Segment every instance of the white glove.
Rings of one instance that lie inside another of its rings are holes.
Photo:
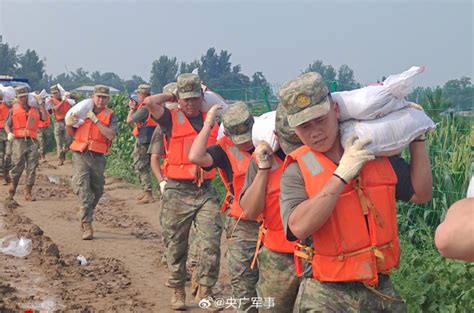
[[[345,145],[345,149],[344,153],[336,170],[334,174],[342,179],[346,183],[358,175],[359,171],[366,162],[375,158],[373,151],[366,149],[362,149],[373,140],[367,139],[360,140],[354,135],[347,140]]]
[[[78,118],[76,114],[71,114],[65,121],[66,126],[70,126],[74,125],[78,122]]]
[[[14,137],[13,133],[9,132],[7,136],[7,140],[11,142],[13,141]]]
[[[257,163],[259,169],[267,169],[271,168],[272,156],[273,152],[271,147],[266,141],[262,141],[264,142],[259,143],[255,150],[256,159]]]
[[[164,193],[165,187],[167,183],[167,181],[166,180],[162,180],[159,184],[160,189],[162,196]]]
[[[205,122],[206,123],[212,126],[214,125],[216,118],[216,117],[220,115],[220,111],[223,107],[222,105],[218,104],[214,105],[213,105],[207,113],[206,117]]]
[[[99,121],[95,114],[93,113],[95,112],[90,111],[88,113],[87,111],[86,117],[90,119],[94,124],[97,124]]]

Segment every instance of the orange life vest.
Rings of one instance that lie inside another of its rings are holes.
[[[275,252],[286,253],[293,253],[296,243],[288,241],[284,231],[280,213],[280,182],[283,171],[283,162],[274,154],[272,166],[268,175],[266,192],[265,195],[265,207],[262,212],[263,222],[259,232],[259,241],[263,242],[263,245],[268,249]],[[259,248],[259,243],[257,243],[257,248]]]
[[[153,120],[150,111],[146,120],[145,123],[139,122],[136,124],[132,131],[132,133],[136,138],[139,134],[139,129],[143,127],[155,127],[159,125]],[[137,109],[137,110],[144,106],[144,102],[140,103]]]
[[[39,128],[48,128],[50,125],[51,121],[50,117],[50,113],[46,110],[46,119],[47,120],[43,121],[40,120],[38,127]]]
[[[378,273],[386,273],[399,264],[400,251],[397,226],[395,191],[397,177],[388,159],[388,157],[367,162],[361,170],[358,177],[350,181],[344,188],[329,219],[312,236],[314,248],[309,259],[312,264],[313,278],[326,282],[340,282],[359,281],[372,286],[378,284]],[[333,174],[337,166],[322,153],[314,152],[306,145],[289,154],[285,163],[285,168],[292,162],[296,161],[300,167],[305,184],[305,189],[309,197],[316,195],[324,186]],[[295,255],[300,254],[297,248]],[[301,259],[295,258],[300,263]]]
[[[229,160],[233,174],[232,181],[230,181],[222,169],[218,168],[218,171],[221,177],[227,192],[222,206],[220,211],[224,212],[229,206],[230,208],[229,215],[238,219],[240,218],[246,220],[244,213],[238,202],[238,198],[243,187],[247,170],[252,156],[247,151],[243,151],[238,148],[228,136],[225,136],[216,142],[223,150],[226,154]],[[233,194],[231,191],[233,188]]]
[[[70,146],[70,149],[81,153],[87,150],[103,154],[106,154],[112,142],[106,138],[100,131],[98,126],[91,121],[90,119],[86,119],[83,125],[77,128],[74,135],[74,140]],[[97,114],[97,118],[103,125],[108,126],[110,125],[110,122],[113,111],[108,108],[104,108],[101,112]]]
[[[40,119],[40,114],[36,108],[30,107],[29,111],[24,110],[22,106],[17,102],[13,105],[12,112],[12,125],[14,137],[19,138],[24,138],[28,137],[33,139],[37,139],[37,132],[38,126]]]
[[[5,123],[7,119],[9,111],[9,109],[6,103],[2,101],[0,103],[0,129],[3,129],[5,125]]]
[[[215,170],[207,171],[202,170],[201,168],[190,162],[188,156],[190,148],[197,135],[197,133],[192,126],[185,114],[179,109],[170,110],[172,121],[172,127],[171,136],[165,146],[166,152],[166,158],[165,163],[166,169],[165,171],[168,178],[179,180],[192,180],[198,182],[201,180],[212,180],[215,176]],[[215,145],[218,132],[217,122],[212,129],[206,146]],[[202,113],[203,120],[205,121],[206,113]]]
[[[57,121],[65,120],[64,119],[66,114],[71,107],[71,106],[67,99],[62,101],[54,98],[50,98],[53,103],[55,107],[63,102],[65,103],[57,110],[53,110],[56,122]]]

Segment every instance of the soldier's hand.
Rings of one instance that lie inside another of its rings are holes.
[[[76,114],[71,114],[65,121],[66,126],[71,126],[77,123],[78,122],[78,118]]]
[[[340,178],[346,183],[358,175],[359,171],[366,162],[375,158],[373,151],[363,148],[368,144],[372,142],[372,140],[368,138],[363,140],[359,139],[354,135],[347,140],[345,145],[345,149],[344,153],[336,170],[334,174]]]
[[[273,153],[272,149],[268,143],[264,141],[263,141],[256,147],[255,152],[257,164],[259,169],[270,169],[271,167],[272,157]]]
[[[90,111],[88,113],[87,111],[86,117],[90,119],[94,124],[97,124],[99,121],[95,114],[93,113],[95,112]]]
[[[130,99],[128,103],[129,108],[133,110],[136,109],[136,102],[134,100]]]
[[[164,193],[165,187],[167,183],[167,181],[166,180],[162,180],[159,184],[160,189],[162,196]]]
[[[7,136],[7,140],[11,142],[13,141],[14,137],[13,133],[9,132]]]
[[[408,107],[409,108],[411,108],[416,109],[420,111],[424,111],[423,107],[422,106],[418,104],[413,102],[409,102]]]
[[[213,105],[209,111],[208,111],[206,116],[205,123],[209,124],[212,127],[214,124],[217,116],[219,116],[222,108],[223,108],[223,106],[219,104],[215,104],[217,105]]]

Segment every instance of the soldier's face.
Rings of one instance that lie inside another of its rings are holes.
[[[101,109],[105,108],[105,107],[109,101],[110,97],[98,95],[94,95],[93,97],[93,101],[97,110],[101,110]]]
[[[27,105],[28,96],[26,95],[24,96],[17,97],[17,98],[22,105],[25,106]]]
[[[138,92],[137,96],[140,103],[144,101],[146,97],[150,96],[145,94],[139,93]]]
[[[338,126],[339,110],[337,104],[331,104],[330,111],[324,116],[314,119],[295,127],[295,132],[305,145],[309,146],[314,151],[323,153],[329,151],[336,143],[339,133],[339,124]]]
[[[57,90],[56,92],[53,92],[52,95],[55,99],[60,100],[61,98],[60,94]]]
[[[202,109],[203,97],[201,96],[197,97],[195,97],[184,99],[179,99],[178,102],[179,103],[182,110],[186,116],[193,117],[197,116],[200,113],[201,107]]]

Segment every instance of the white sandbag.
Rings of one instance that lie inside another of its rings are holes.
[[[413,66],[408,70],[399,74],[391,75],[384,81],[382,85],[374,85],[349,91],[337,92],[331,93],[333,99],[339,104],[340,112],[340,121],[345,121],[350,119],[363,120],[369,120],[383,117],[391,112],[407,107],[409,103],[405,98],[409,93],[415,77],[424,71],[424,67]]]
[[[66,92],[64,88],[58,83],[57,86],[59,90],[60,94],[60,95],[63,99],[63,101],[66,93]]]
[[[467,198],[471,198],[474,197],[474,175],[471,175],[470,184],[469,182],[467,194],[466,196]]]
[[[92,111],[94,107],[94,103],[92,99],[89,98],[81,101],[74,106],[71,109],[70,108],[66,114],[65,119],[67,119],[73,114],[77,115],[78,121],[78,122],[72,126],[77,128],[83,124],[86,117],[87,112]]]
[[[73,99],[67,99],[68,103],[72,106],[74,106],[76,103],[77,102]]]
[[[201,111],[204,112],[208,112],[213,105],[218,104],[222,105],[223,107],[222,111],[226,110],[225,109],[228,105],[222,97],[216,93],[215,93],[211,91],[205,91],[204,94],[204,100],[203,102]]]
[[[341,142],[344,147],[346,140],[355,134],[359,139],[372,138],[372,142],[365,147],[375,152],[375,156],[392,156],[398,154],[416,138],[422,134],[435,128],[435,123],[422,111],[410,108],[405,108],[391,113],[381,118],[368,121],[349,120],[340,124],[341,138]]]
[[[43,99],[48,98],[49,96],[49,95],[44,88],[39,94],[40,95],[37,95]]]
[[[27,102],[30,107],[32,107],[37,108],[38,106],[38,102],[37,95],[33,93],[29,93],[28,95],[28,99]]]
[[[254,124],[252,130],[252,140],[255,147],[264,140],[271,146],[273,151],[276,152],[279,148],[279,144],[277,138],[275,134],[275,127],[276,111],[272,111],[264,114],[258,117],[254,117]]]
[[[16,93],[13,87],[12,86],[8,86],[6,87],[2,85],[0,88],[2,92],[3,96],[3,101],[4,101],[9,104],[15,99],[16,95]]]
[[[225,135],[225,130],[223,124],[224,123],[221,123],[218,130],[217,140],[218,140],[224,137]]]

